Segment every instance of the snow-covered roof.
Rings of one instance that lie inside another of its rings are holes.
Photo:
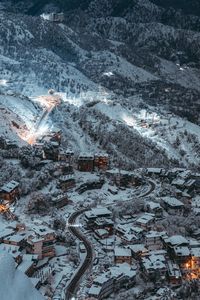
[[[23,235],[21,234],[16,234],[6,237],[6,241],[10,241],[18,243],[22,241],[26,238],[24,234]]]
[[[8,193],[12,192],[13,190],[19,186],[19,183],[13,180],[11,181],[10,182],[6,184],[1,187],[1,190]]]
[[[170,197],[166,196],[167,197],[163,197],[162,199],[164,202],[165,203],[172,207],[181,207],[179,206],[183,207],[184,205],[183,203],[174,197]]]
[[[119,247],[115,247],[114,250],[114,255],[117,257],[118,256],[131,257],[131,250],[126,248]]]
[[[152,221],[155,217],[155,215],[153,214],[146,213],[144,214],[139,218],[137,219],[137,223],[146,224],[147,224]]]
[[[147,172],[149,173],[160,174],[162,170],[161,168],[147,168]]]
[[[94,233],[96,233],[101,236],[105,234],[108,234],[108,231],[105,229],[98,229],[94,231],[96,232]]]
[[[133,226],[132,229],[135,233],[139,234],[143,232],[145,230],[143,229],[142,228],[137,226]]]
[[[95,292],[99,293],[99,289],[96,289],[96,287],[100,287],[102,286],[109,281],[115,280],[117,283],[117,280],[121,280],[123,278],[132,278],[136,276],[136,268],[134,268],[128,264],[126,263],[121,263],[123,264],[113,266],[108,269],[108,271],[107,271],[102,274],[98,276],[94,279],[92,288],[89,292],[89,294],[91,294],[95,295],[94,292]]]
[[[110,218],[100,217],[95,220],[95,224],[100,225],[104,225],[108,224],[113,225],[114,223],[112,219]]]
[[[88,292],[89,295],[99,296],[99,295],[101,291],[101,287],[96,285],[92,285],[89,290],[89,294]]]
[[[90,153],[83,152],[81,153],[80,154],[78,158],[79,160],[83,160],[81,159],[85,160],[84,159],[88,160],[86,159],[93,160],[94,159],[94,155]]]
[[[165,236],[166,232],[151,231],[150,231],[146,234],[146,238],[153,238],[160,237],[164,234]]]
[[[111,279],[108,273],[104,273],[98,276],[94,279],[94,284],[98,284],[96,285],[100,286],[107,282]]]
[[[192,254],[190,255],[196,257],[200,258],[200,247],[196,248],[191,248],[190,253]]]
[[[117,224],[116,226],[116,230],[117,230],[121,233],[123,234],[128,233],[131,231],[132,225],[133,224]]]
[[[99,152],[100,153],[95,153],[95,157],[104,157],[108,158],[108,154],[107,153]]]
[[[179,179],[175,179],[172,181],[172,185],[183,186],[185,182],[185,179],[177,178]]]
[[[177,256],[189,256],[190,255],[190,251],[188,247],[184,246],[177,246],[179,247],[175,247],[174,250]]]
[[[188,239],[189,241],[190,247],[193,248],[200,248],[200,241],[195,239]]]
[[[38,225],[40,226],[33,226],[31,229],[31,231],[37,235],[37,236],[42,237],[48,234],[54,234],[55,232],[55,231],[46,226],[42,225]]]
[[[30,260],[23,260],[18,267],[18,268],[21,272],[26,273],[29,269],[29,268],[33,266],[34,262]]]
[[[88,218],[95,217],[97,217],[105,215],[108,216],[106,215],[110,216],[112,213],[109,209],[105,207],[106,208],[102,207],[98,207],[100,208],[93,208],[90,210],[85,212],[85,216]]]
[[[144,244],[135,244],[127,246],[135,253],[140,252],[148,252],[148,250],[145,246]]]
[[[149,201],[146,203],[147,207],[148,205],[151,210],[157,209],[161,209],[161,208],[160,204],[152,201]]]
[[[64,194],[61,194],[55,197],[51,198],[51,201],[56,203],[62,200],[67,199],[68,199],[68,197],[67,193],[62,193]]]
[[[187,245],[189,244],[188,240],[184,237],[180,235],[174,235],[166,239],[166,242],[172,245],[173,246],[184,244],[188,244]]]
[[[14,233],[14,230],[12,229],[5,228],[1,230],[0,233],[0,239],[1,239],[10,235]]]
[[[119,169],[110,169],[112,170],[108,170],[107,169],[106,174],[115,175],[119,174],[122,175],[130,175],[132,174],[128,171]]]
[[[176,277],[177,279],[182,277],[179,266],[176,264],[168,260],[167,263],[168,271],[170,276]]]
[[[118,278],[122,276],[123,275],[127,277],[132,278],[136,275],[136,267],[134,268],[127,263],[122,263],[122,264],[110,267],[108,271],[108,272],[112,274],[111,275],[117,279]]]
[[[187,177],[191,176],[191,171],[189,170],[184,170],[183,172],[179,173],[179,177],[184,178],[189,178]]]
[[[157,270],[162,269],[166,269],[166,264],[165,257],[162,255],[151,255],[147,257],[143,257],[142,260],[143,266],[144,266],[146,270],[153,270],[151,269]]]
[[[67,149],[63,150],[65,149],[60,149],[59,152],[60,155],[74,155],[74,151],[70,149]]]
[[[72,174],[67,174],[69,175],[64,175],[60,176],[59,180],[63,182],[70,180],[74,180],[75,178],[76,177]]]
[[[134,240],[138,240],[138,237],[134,234],[125,233],[122,238],[127,241],[130,242]]]
[[[146,256],[155,255],[155,256],[158,255],[164,255],[164,257],[167,253],[167,251],[163,249],[159,249],[161,250],[152,250],[147,253]]]

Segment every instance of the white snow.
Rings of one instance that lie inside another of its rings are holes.
[[[6,254],[2,254],[4,255],[0,255],[0,296],[1,300],[44,300],[44,299],[40,294],[34,287],[31,282],[29,278],[20,271],[15,269],[15,263],[13,259],[10,255]]]

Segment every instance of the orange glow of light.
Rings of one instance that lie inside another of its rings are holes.
[[[20,138],[25,141],[29,144],[32,145],[36,143],[38,137],[41,137],[45,135],[48,131],[49,130],[48,125],[43,125],[38,128],[37,127],[35,124],[34,127],[23,131],[19,133]],[[40,104],[44,109],[43,114],[38,122],[38,123],[42,120],[42,116],[44,116],[44,113],[47,112],[47,116],[55,107],[61,103],[61,99],[60,96],[56,95],[47,95],[43,96],[40,96],[35,100],[40,103]]]
[[[23,140],[27,142],[28,144],[33,145],[35,143],[36,143],[37,136],[35,136],[37,135],[33,133],[29,133],[31,132],[27,130],[28,131],[24,131],[20,133],[19,132],[19,137]]]
[[[40,103],[41,105],[42,106],[46,108],[48,110],[46,111],[51,111],[56,105],[60,104],[61,100],[59,96],[57,95],[46,95],[44,96],[39,96],[36,101]]]
[[[6,206],[1,204],[0,207],[0,213],[4,213],[4,212],[8,211],[8,207],[6,207]]]

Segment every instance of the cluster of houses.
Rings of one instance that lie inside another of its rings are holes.
[[[131,288],[135,283],[135,279],[138,272],[143,276],[145,281],[150,281],[160,283],[168,283],[172,286],[180,286],[183,280],[200,279],[200,231],[195,231],[189,238],[179,235],[170,236],[157,225],[157,221],[162,219],[169,215],[183,216],[187,212],[188,206],[192,207],[192,197],[199,191],[200,181],[200,175],[183,169],[174,169],[168,170],[161,168],[152,168],[137,170],[133,172],[117,169],[109,169],[109,156],[104,153],[81,153],[77,158],[71,149],[61,149],[61,130],[54,128],[49,134],[41,138],[33,147],[41,151],[43,161],[53,161],[57,164],[60,174],[57,180],[57,187],[61,190],[61,194],[50,199],[50,205],[59,209],[69,203],[67,191],[76,187],[75,169],[79,171],[92,173],[96,171],[104,175],[98,179],[83,183],[75,189],[79,194],[91,189],[101,188],[105,182],[105,176],[109,179],[108,190],[113,195],[117,194],[119,189],[141,186],[144,182],[144,176],[160,181],[162,189],[162,183],[166,182],[173,190],[154,199],[145,199],[144,206],[139,213],[135,214],[130,211],[125,214],[120,214],[114,217],[111,209],[107,207],[96,207],[84,212],[84,222],[86,227],[108,257],[112,259],[112,265],[107,265],[101,275],[97,274],[93,277],[89,287],[88,296],[97,299],[102,299],[122,288]],[[40,261],[46,258],[55,257],[55,245],[56,239],[55,232],[42,224],[38,224],[29,229],[19,224],[14,228],[9,227],[0,232],[0,252],[7,251],[15,258],[16,268],[21,269],[26,275],[32,276],[37,268]],[[6,212],[9,206],[20,198],[20,183],[13,180],[0,187],[0,211]],[[39,285],[36,279],[32,278],[33,282]]]
[[[178,197],[184,197],[189,198],[194,195],[196,191],[199,191],[200,183],[200,174],[191,171],[180,168],[173,168],[169,170],[162,168],[148,168],[144,170],[144,175],[148,176],[153,177],[162,181],[166,179],[167,179],[172,187],[174,187],[175,195]]]
[[[53,128],[48,134],[40,138],[33,146],[35,148],[41,151],[41,157],[45,160],[49,160],[69,163],[72,166],[76,166],[77,170],[84,172],[92,172],[96,170],[100,170],[105,171],[109,168],[109,159],[108,154],[104,153],[94,153],[96,154],[88,153],[81,153],[75,160],[74,152],[70,149],[64,149],[60,147],[61,141],[61,137],[62,133],[59,128]]]
[[[16,218],[14,214],[10,211],[10,206],[16,201],[20,198],[20,190],[19,186],[20,186],[19,182],[13,180],[3,185],[0,189],[0,213],[2,214],[8,219],[14,220]]]
[[[79,171],[86,172],[92,172],[97,169],[105,171],[108,169],[109,165],[109,159],[108,154],[104,153],[96,153],[95,155],[88,153],[81,153],[78,158],[78,163],[77,161],[78,169]]]
[[[136,270],[135,268],[126,263],[122,263],[121,265],[111,266],[108,270],[104,272],[100,275],[94,278],[92,285],[90,288],[88,293],[90,297],[94,297],[96,299],[101,299],[105,298],[114,292],[118,292],[120,289],[124,288],[128,289],[135,285]]]
[[[180,286],[184,280],[200,279],[200,233],[196,232],[188,238],[181,235],[175,235],[169,236],[166,231],[161,231],[155,222],[162,217],[166,206],[169,207],[169,214],[174,213],[182,213],[183,206],[176,202],[175,198],[165,197],[164,202],[158,203],[149,200],[145,205],[145,212],[135,215],[130,213],[122,216],[114,220],[112,211],[108,208],[102,207],[93,208],[86,212],[84,220],[86,228],[90,230],[102,249],[111,259],[112,267],[106,268],[102,275],[97,275],[94,277],[89,290],[89,296],[97,299],[101,299],[116,291],[119,286],[124,288],[134,284],[135,275],[139,272],[143,277],[145,281],[151,281],[161,285],[164,283],[176,287]],[[125,266],[129,266],[128,272],[132,272],[130,276],[123,274],[123,283],[118,284],[118,279],[112,272],[112,268],[121,270],[122,274]]]
[[[20,270],[25,274],[30,277],[36,288],[39,288],[41,283],[39,279],[34,277],[33,276],[36,270],[40,269],[40,262],[47,262],[44,260],[55,256],[55,248],[56,236],[54,231],[50,229],[46,226],[40,223],[27,229],[24,224],[19,224],[13,221],[12,226],[3,228],[0,232],[0,254],[6,253],[10,254],[14,259],[16,264],[16,268]]]
[[[111,169],[106,171],[106,175],[107,177],[110,181],[110,183],[119,187],[125,187],[138,186],[142,184],[142,176],[136,172],[132,172],[118,169]]]

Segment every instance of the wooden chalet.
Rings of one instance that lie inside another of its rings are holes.
[[[55,249],[54,245],[56,240],[56,236],[54,231],[43,226],[42,226],[38,228],[33,228],[33,233],[28,237],[26,247],[27,252],[31,254],[38,255],[38,259],[42,259],[46,257],[54,257],[55,255]]]
[[[66,193],[64,194],[59,195],[56,197],[52,198],[52,202],[53,206],[55,206],[57,208],[61,208],[66,205],[68,204],[69,200],[67,195]]]
[[[19,183],[13,180],[9,182],[8,183],[3,185],[0,190],[0,198],[11,203],[20,198]]]
[[[132,262],[132,255],[131,250],[126,248],[116,247],[114,250],[114,260],[116,264],[120,264],[125,263],[131,264]]]
[[[104,170],[104,171],[108,169],[109,163],[109,159],[108,154],[100,153],[96,153],[94,157],[94,167],[100,170]]]
[[[70,175],[65,175],[60,177],[59,180],[58,184],[59,188],[60,188],[64,191],[66,191],[74,187],[75,187],[76,184],[75,179],[73,174],[68,174]]]
[[[66,162],[70,164],[72,164],[74,160],[74,152],[71,150],[64,150],[62,148],[59,152],[58,159],[58,161]]]
[[[78,170],[82,172],[92,172],[94,169],[94,156],[92,154],[82,153],[78,158]]]
[[[54,142],[52,141],[47,137],[46,136],[44,140],[45,144],[43,149],[44,153],[44,159],[49,160],[58,161],[59,149],[59,144],[58,142]]]

